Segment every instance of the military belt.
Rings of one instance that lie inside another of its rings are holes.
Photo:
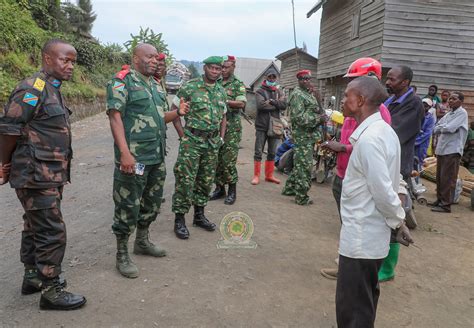
[[[191,132],[194,136],[201,137],[208,139],[210,139],[218,136],[219,134],[219,130],[211,131],[206,131],[197,129],[190,127],[186,127],[187,130]]]

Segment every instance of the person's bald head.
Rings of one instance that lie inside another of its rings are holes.
[[[71,44],[59,39],[51,39],[45,43],[41,51],[42,59],[42,69],[48,74],[61,81],[65,80],[69,80],[72,76],[77,57],[77,53],[75,49]]]
[[[377,111],[380,106],[388,96],[386,91],[380,82],[372,77],[364,76],[356,79],[349,83],[345,91],[345,96],[343,100],[344,115],[354,117],[362,115],[369,115]]]
[[[133,50],[132,57],[133,66],[137,71],[146,76],[150,76],[154,75],[157,69],[157,64],[158,62],[157,57],[158,53],[155,47],[149,44],[141,43],[136,46]]]

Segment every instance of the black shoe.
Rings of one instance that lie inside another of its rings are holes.
[[[224,201],[224,204],[229,205],[231,205],[235,203],[236,199],[236,185],[235,183],[233,184],[229,184],[228,192],[227,196]]]
[[[225,186],[221,185],[216,185],[216,186],[215,190],[211,193],[210,198],[211,202],[213,200],[217,200],[222,198],[226,196]]]
[[[41,291],[42,286],[42,282],[38,276],[38,274],[37,269],[25,269],[25,273],[21,289],[21,294],[24,295],[28,295],[36,293]],[[65,288],[67,287],[67,282],[62,275],[61,273],[59,277],[59,282],[62,287]]]
[[[435,200],[434,202],[428,202],[427,205],[429,207],[435,207],[439,206],[440,202],[439,200]]]
[[[175,216],[175,220],[174,231],[176,235],[179,239],[188,239],[189,237],[189,232],[185,224],[185,219],[184,214],[176,214]]]
[[[60,285],[58,277],[54,279],[49,281],[45,281],[43,284],[40,301],[40,309],[45,310],[70,310],[77,309],[83,306],[86,302],[86,298],[81,295],[75,294],[65,291],[63,287]]]
[[[204,214],[204,207],[198,206],[194,206],[195,211],[194,216],[193,225],[196,226],[200,227],[208,231],[213,231],[216,229],[216,225],[208,220]]]
[[[432,206],[431,211],[435,212],[444,213],[451,213],[451,211],[450,206],[446,206],[441,205],[437,206],[433,207]]]

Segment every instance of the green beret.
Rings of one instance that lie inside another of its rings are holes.
[[[213,64],[222,65],[224,61],[224,58],[221,56],[211,56],[207,58],[202,62],[205,64]]]

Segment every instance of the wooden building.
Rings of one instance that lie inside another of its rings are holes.
[[[372,57],[381,61],[385,75],[390,68],[396,65],[408,65],[414,72],[413,85],[417,85],[418,95],[424,96],[430,84],[436,84],[439,88],[439,93],[443,90],[461,90],[466,96],[464,106],[468,111],[470,120],[474,120],[474,1],[466,0],[319,0],[307,14],[308,18],[314,13],[322,8],[321,28],[317,76],[319,80],[319,85],[326,99],[332,95],[336,96],[336,104],[340,102],[346,83],[342,77],[351,63],[359,57]]]
[[[298,84],[296,77],[297,72],[303,69],[307,69],[312,71],[313,76],[316,76],[318,61],[318,59],[309,54],[300,48],[294,48],[280,54],[275,57],[281,61],[280,80],[280,84],[285,90],[285,92],[289,92],[297,86]]]

